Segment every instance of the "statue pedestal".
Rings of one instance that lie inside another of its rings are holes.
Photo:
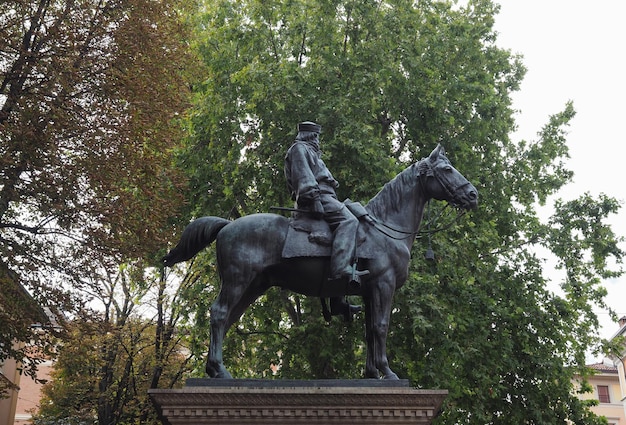
[[[430,424],[437,415],[447,394],[447,390],[422,390],[409,387],[408,381],[360,380],[253,380],[189,379],[183,389],[149,389],[149,395],[157,409],[164,424],[169,425],[231,424],[235,425],[269,424],[294,424],[321,425],[355,423],[360,425],[377,424]]]

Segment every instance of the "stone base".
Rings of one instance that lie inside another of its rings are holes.
[[[325,425],[354,423],[359,425],[378,424],[429,424],[438,414],[447,394],[447,390],[420,390],[409,387],[408,381],[360,380],[255,380],[190,379],[185,388],[172,390],[160,389],[149,390],[149,394],[159,413],[163,423],[167,425],[234,424],[241,425],[264,424],[290,424]]]

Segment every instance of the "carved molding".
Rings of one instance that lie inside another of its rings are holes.
[[[149,394],[160,414],[164,424],[169,425],[188,424],[235,424],[239,425],[256,424],[334,424],[357,423],[361,425],[374,424],[429,424],[436,417],[447,394],[446,390],[420,390],[409,388],[385,388],[341,387],[326,388],[314,387],[265,388],[235,387],[186,387],[182,389],[168,390],[150,390]]]

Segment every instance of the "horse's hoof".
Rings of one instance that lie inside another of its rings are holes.
[[[206,374],[211,378],[218,379],[233,379],[231,374],[228,371],[221,363],[213,362],[207,362],[205,370]]]
[[[389,380],[399,380],[400,378],[393,372],[392,372],[385,375],[384,375],[382,379]]]
[[[224,368],[222,368],[222,370],[211,373],[208,373],[209,377],[215,379],[233,379],[231,374]]]
[[[370,371],[365,373],[365,379],[380,379],[380,374],[379,376],[378,370],[374,370],[376,371]]]

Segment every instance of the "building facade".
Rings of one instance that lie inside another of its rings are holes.
[[[4,398],[0,398],[0,425],[12,425],[14,422],[15,415],[21,376],[18,363],[12,359],[8,359],[3,362],[0,362],[0,380],[4,381],[2,388],[8,388],[7,393],[8,397]]]
[[[616,367],[620,389],[618,396],[622,404],[623,413],[626,417],[626,378],[625,374],[626,364],[626,343],[622,345],[622,351],[612,354],[611,359]],[[619,320],[619,330],[613,335],[612,340],[621,339],[626,338],[626,315]]]
[[[34,400],[38,402],[40,398],[39,389],[41,385],[36,383],[31,377],[22,375],[22,364],[11,357],[15,351],[29,350],[28,341],[18,341],[12,332],[2,329],[5,333],[0,349],[11,344],[13,351],[9,350],[0,353],[0,389],[6,389],[5,397],[0,397],[0,425],[12,425],[25,422],[16,422],[17,418],[30,419],[30,404],[25,400]],[[5,264],[0,261],[0,312],[2,321],[10,321],[15,318],[19,323],[14,324],[16,328],[24,325],[27,329],[30,323],[32,329],[42,328],[41,324],[48,324],[49,320],[45,312],[20,283],[18,277]],[[38,368],[38,379],[49,373],[49,366],[44,365]],[[33,328],[33,324],[38,324]]]
[[[597,372],[588,378],[588,382],[593,388],[593,392],[580,395],[582,399],[593,399],[598,400],[598,405],[590,408],[597,415],[606,417],[609,425],[626,425],[626,414],[624,410],[622,391],[617,367],[608,358],[605,362],[588,365]]]

